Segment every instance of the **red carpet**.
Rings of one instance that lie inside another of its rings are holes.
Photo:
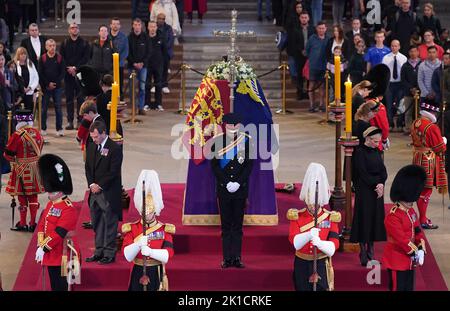
[[[246,265],[245,269],[221,269],[221,243],[219,227],[196,226],[182,226],[181,219],[184,184],[163,184],[162,188],[165,207],[159,220],[175,224],[177,231],[174,239],[175,255],[167,266],[170,290],[259,290],[264,291],[293,290],[292,275],[294,256],[293,248],[288,241],[288,222],[285,216],[288,208],[301,208],[302,204],[298,199],[299,189],[293,194],[276,193],[280,219],[280,225],[271,227],[244,227],[243,260]],[[126,262],[122,254],[118,252],[115,263],[103,266],[95,263],[82,263],[82,285],[75,285],[74,290],[80,291],[107,290],[127,290],[130,264]],[[387,278],[386,271],[382,269],[381,285],[369,285],[366,280],[368,269],[360,266],[358,255],[353,253],[338,253],[333,257],[336,290],[387,290]],[[34,261],[36,246],[36,234],[33,235],[14,286],[14,290],[42,290],[42,269]],[[417,270],[416,289],[424,291],[433,290],[448,290],[430,247],[425,260],[425,265]],[[83,257],[91,256],[94,248],[94,234],[92,230],[83,229],[81,223],[90,219],[87,203],[79,202],[76,206],[82,206],[76,232],[77,238],[82,250]],[[138,215],[136,210],[131,206],[128,214],[124,213],[124,221],[136,220]],[[375,254],[376,258],[381,258],[384,243],[376,243]],[[46,275],[46,287],[49,291],[49,281]]]

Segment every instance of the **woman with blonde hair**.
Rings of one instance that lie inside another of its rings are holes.
[[[34,65],[32,61],[29,59],[28,54],[25,48],[19,47],[16,51],[14,58],[14,62],[16,65],[16,79],[22,81],[24,87],[23,91],[25,95],[24,101],[26,109],[33,111],[34,102],[33,101],[33,95],[35,91],[39,84],[39,76],[37,70]]]
[[[370,100],[365,103],[361,105],[358,109],[355,114],[352,135],[358,137],[360,145],[364,144],[365,140],[363,136],[364,131],[371,126],[370,121],[377,113],[379,108],[379,104],[372,100]]]
[[[434,8],[433,4],[432,4],[428,2],[424,4],[423,12],[423,16],[418,18],[418,25],[420,32],[420,34],[422,37],[427,30],[431,30],[434,34],[435,38],[439,38],[443,31],[440,20],[435,16]]]

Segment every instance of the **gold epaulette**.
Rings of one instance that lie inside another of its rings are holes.
[[[331,211],[323,210],[330,215],[329,217],[331,222],[333,222],[337,223],[341,222],[341,213],[336,211]]]
[[[171,224],[167,224],[167,223],[163,226],[165,226],[164,229],[164,231],[170,234],[175,234],[176,230],[176,229],[175,225]]]
[[[72,207],[73,206],[72,202],[69,198],[65,198],[64,201],[67,205],[68,206]]]
[[[287,213],[287,219],[293,221],[298,220],[298,216],[299,210],[297,209],[289,209]]]
[[[121,229],[122,233],[127,233],[131,231],[131,223],[125,223],[123,224]]]

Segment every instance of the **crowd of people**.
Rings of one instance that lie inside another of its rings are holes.
[[[382,19],[380,24],[368,24],[364,1],[333,1],[333,25],[331,35],[328,35],[326,25],[313,9],[315,1],[303,1],[291,0],[290,14],[283,18],[283,26],[287,34],[287,53],[289,58],[290,72],[296,85],[298,99],[310,99],[310,112],[316,112],[320,109],[324,111],[324,83],[326,69],[329,73],[330,84],[333,88],[334,66],[334,56],[341,56],[343,81],[349,76],[354,86],[362,81],[370,69],[381,63],[386,64],[391,70],[390,84],[385,96],[385,101],[390,127],[392,131],[403,131],[409,135],[409,128],[413,111],[411,107],[412,99],[419,91],[420,101],[438,106],[441,99],[448,100],[448,93],[445,88],[441,91],[440,77],[448,79],[445,73],[450,61],[448,30],[443,28],[439,19],[435,14],[433,4],[429,2],[421,4],[417,1],[407,0],[381,1]],[[352,17],[351,30],[344,33],[342,20],[348,10]],[[347,5],[347,11],[342,9],[347,2],[352,2],[353,10]],[[334,101],[334,92],[330,86],[330,101]],[[318,97],[314,94],[318,91]]]

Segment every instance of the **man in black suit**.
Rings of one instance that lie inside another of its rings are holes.
[[[348,31],[345,33],[345,37],[349,40],[354,52],[356,49],[354,46],[354,35],[359,34],[364,41],[366,45],[367,46],[371,46],[372,42],[371,42],[369,37],[365,31],[363,31],[361,24],[361,20],[358,18],[354,18],[352,21],[352,29]]]
[[[87,155],[85,165],[85,172],[90,191],[89,200],[89,204],[92,223],[95,234],[95,251],[93,256],[86,258],[86,262],[92,262],[97,261],[101,264],[108,264],[115,261],[117,229],[118,221],[122,219],[121,194],[121,168],[123,156],[121,147],[109,138],[106,132],[106,126],[104,122],[100,121],[94,121],[90,128],[90,136],[94,143],[87,146]]]
[[[212,168],[216,179],[216,188],[219,204],[221,220],[222,237],[223,257],[222,268],[227,268],[233,266],[244,269],[244,265],[241,261],[241,254],[243,230],[242,230],[245,206],[248,195],[248,182],[252,167],[250,147],[250,141],[251,137],[245,133],[239,131],[241,124],[241,117],[233,113],[229,113],[222,118],[225,125],[225,132],[216,136],[212,148],[214,157],[211,161]]]
[[[305,50],[306,44],[309,38],[314,32],[314,28],[309,23],[310,20],[308,12],[302,11],[295,21],[293,21],[287,31],[288,40],[287,43],[287,52],[289,59],[290,66],[294,66],[295,68],[294,72],[298,73],[297,74],[295,83],[297,88],[297,99],[299,100],[308,98],[308,94],[303,87],[303,69],[306,63],[307,59]]]
[[[37,24],[33,23],[28,27],[29,37],[22,40],[20,46],[26,49],[30,60],[34,63],[35,67],[38,68],[38,63],[40,56],[46,53],[45,46],[46,38],[39,35],[39,29]]]

